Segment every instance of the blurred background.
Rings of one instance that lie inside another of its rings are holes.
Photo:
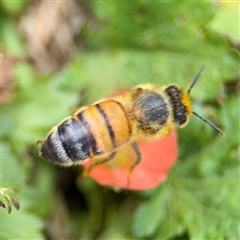
[[[239,29],[239,3],[222,1],[200,2],[193,3],[185,1],[172,2],[124,1],[45,1],[8,1],[2,0],[0,5],[1,49],[1,152],[0,193],[1,239],[198,239],[238,239],[240,233],[239,218],[240,181],[239,176],[239,52],[240,48]],[[194,110],[221,128],[225,133],[226,137],[221,137],[212,129],[193,116],[187,127],[178,131],[179,152],[177,162],[170,172],[166,181],[153,190],[145,191],[122,191],[116,192],[106,187],[102,187],[90,179],[81,179],[81,167],[59,168],[47,163],[38,157],[39,146],[34,142],[38,139],[44,139],[48,131],[62,119],[73,113],[76,106],[85,105],[108,95],[115,90],[129,87],[142,83],[154,83],[160,86],[173,83],[187,89],[203,63],[206,67],[203,75],[191,94]]]

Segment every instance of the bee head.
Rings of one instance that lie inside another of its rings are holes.
[[[165,90],[169,97],[172,104],[173,109],[173,113],[175,124],[176,124],[180,127],[184,127],[188,122],[190,115],[193,114],[209,125],[221,135],[224,136],[224,134],[220,129],[210,122],[199,115],[194,111],[192,110],[190,98],[189,96],[192,89],[195,85],[196,83],[199,79],[205,67],[204,65],[203,65],[195,78],[192,83],[190,87],[187,91],[181,89],[177,86],[176,85],[172,85],[168,86]]]
[[[180,127],[184,127],[188,122],[190,116],[192,112],[191,102],[190,101],[189,94],[185,91],[179,88],[178,86],[174,85],[169,85],[165,90],[165,91],[169,97],[172,107],[174,121],[176,125]]]

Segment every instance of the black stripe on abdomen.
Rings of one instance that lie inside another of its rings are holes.
[[[89,125],[85,119],[83,115],[83,112],[82,112],[77,115],[78,119],[79,117],[80,122],[85,130],[86,134],[89,144],[89,145],[91,148],[94,156],[96,155],[100,155],[101,153],[97,147],[97,144],[95,139],[92,133],[91,129]]]
[[[101,107],[100,104],[97,104],[95,105],[102,117],[105,123],[105,125],[107,128],[109,135],[110,136],[113,148],[116,148],[117,147],[115,139],[115,135],[112,127],[105,112]]]
[[[127,115],[126,111],[122,105],[122,104],[116,101],[116,102],[120,108],[121,108],[123,113],[124,113],[125,118],[127,122],[128,127],[128,131],[129,137],[131,135],[132,131],[132,129]]]
[[[67,155],[74,161],[80,160],[84,160],[90,157],[90,142],[89,142],[87,134],[81,122],[73,118],[67,118],[63,123],[58,126],[58,133],[63,146],[65,150]]]

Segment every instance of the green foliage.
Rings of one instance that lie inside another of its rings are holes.
[[[0,239],[44,239],[43,231],[48,238],[63,239],[179,239],[185,237],[189,239],[237,239],[239,235],[239,195],[239,94],[228,89],[228,84],[234,84],[239,68],[239,54],[230,44],[228,39],[239,42],[236,17],[240,13],[229,14],[227,4],[221,7],[209,2],[155,2],[139,1],[123,2],[114,2],[92,2],[90,7],[97,26],[93,30],[90,24],[83,32],[85,47],[64,69],[54,76],[41,76],[36,73],[30,63],[21,63],[15,66],[15,96],[1,107],[1,126],[0,205],[7,209],[0,209],[1,220]],[[194,116],[186,128],[179,130],[179,159],[169,174],[168,180],[155,189],[150,191],[133,193],[127,192],[116,193],[111,190],[99,186],[89,179],[82,180],[79,173],[72,169],[63,170],[41,161],[37,155],[38,149],[34,141],[44,138],[49,130],[62,119],[72,113],[71,108],[84,102],[84,96],[78,93],[85,88],[88,103],[106,96],[114,90],[148,82],[160,85],[175,83],[187,89],[203,63],[207,68],[191,94],[194,110],[219,126],[226,133],[224,138],[217,135],[215,131]],[[16,26],[16,15],[21,14],[22,5],[16,10],[8,3],[4,2],[4,9],[1,13],[1,19],[4,24],[1,38],[4,49],[8,54],[20,54],[27,51]],[[68,186],[69,176],[73,177],[74,190]],[[226,29],[223,24],[227,18],[230,23]],[[13,209],[12,205],[18,208],[20,204],[20,210]],[[65,179],[65,171],[69,173]]]
[[[102,2],[99,4],[94,5],[97,20],[108,22],[107,26],[99,31],[100,43],[104,42],[112,45],[118,47],[148,48],[153,49],[159,47],[176,51],[186,50],[191,52],[193,46],[197,46],[196,39],[200,26],[205,24],[213,15],[217,7],[212,4],[192,3],[185,4],[181,2],[167,3],[152,2],[152,3],[136,1],[134,2],[119,2],[112,4]],[[186,45],[186,41],[190,41],[191,45]]]
[[[33,213],[28,213],[26,210],[26,205],[28,201],[28,198],[24,198],[18,194],[23,194],[26,182],[26,179],[29,175],[29,166],[24,162],[20,163],[17,159],[18,153],[14,153],[10,148],[10,144],[5,143],[1,143],[1,163],[0,174],[1,178],[0,199],[1,206],[7,209],[0,209],[1,229],[0,233],[1,239],[43,239],[41,233],[42,223],[40,219],[36,217]],[[18,211],[12,210],[12,204]]]
[[[22,210],[20,211],[14,211],[10,214],[9,214],[1,209],[0,208],[1,214],[1,239],[44,239],[42,233],[41,235],[42,222],[41,220],[32,214],[26,212]]]
[[[0,4],[2,11],[3,11],[7,14],[13,15],[17,15],[21,13],[24,9],[24,8],[28,2],[29,1],[16,1],[16,2],[4,0],[3,1],[2,0]]]
[[[235,43],[239,42],[239,26],[235,23],[239,22],[239,6],[238,2],[233,2],[230,4],[226,2],[224,7],[221,8],[217,13],[214,19],[208,25],[210,29],[215,30],[215,31],[227,36],[230,40],[237,42]]]
[[[16,193],[19,188],[23,185],[23,183],[26,179],[24,175],[25,172],[24,165],[20,165],[16,160],[16,156],[13,153],[9,148],[9,146],[5,143],[0,142],[1,152],[1,172],[0,170],[1,178],[0,199],[1,206],[7,209],[7,210],[9,214],[12,210],[12,205],[17,209],[19,209],[19,204],[17,200],[17,196]]]

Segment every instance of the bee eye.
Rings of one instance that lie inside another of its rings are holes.
[[[182,126],[186,124],[184,123],[186,123],[188,119],[186,113],[184,113],[184,109],[182,110],[178,113],[177,114],[176,118],[179,124],[179,126]]]

